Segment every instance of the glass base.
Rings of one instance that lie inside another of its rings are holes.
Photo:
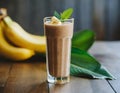
[[[54,77],[50,75],[49,74],[47,80],[49,83],[60,84],[64,84],[69,82],[70,81],[70,77],[69,76],[67,77]]]

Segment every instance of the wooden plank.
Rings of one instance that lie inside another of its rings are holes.
[[[9,76],[8,80],[4,89],[4,93],[38,93],[38,91],[36,91],[36,89],[38,89],[39,86],[42,89],[44,86],[43,87],[44,83],[45,81],[46,83],[46,74],[45,63],[41,62],[34,62],[32,63],[24,62],[22,63],[17,63],[13,64],[12,69]],[[34,90],[37,92],[31,92],[34,91]],[[46,91],[45,89],[44,91]]]
[[[120,62],[120,42],[114,42],[110,43],[110,42],[107,44],[110,48],[111,52],[111,56],[115,56],[110,58],[112,59],[107,60],[112,62],[109,64],[109,66],[111,69],[110,70],[116,78],[116,80],[110,81],[109,81],[111,85],[114,89],[116,93],[120,93],[120,64],[119,66]]]
[[[51,11],[48,13],[52,16],[55,10],[59,12],[59,13],[63,11],[64,9],[64,0],[55,0],[57,1],[53,0],[51,0],[49,1],[50,5],[49,8],[51,8],[47,11]]]
[[[68,4],[68,0],[64,0],[64,7],[63,5],[64,9],[70,8],[74,8],[72,9],[76,8],[74,7],[75,5],[75,1],[73,0],[69,0],[69,2]],[[74,14],[73,12],[73,16],[76,16]]]
[[[3,93],[4,87],[0,87],[0,93]]]
[[[114,92],[105,80],[94,80],[86,79],[78,77],[71,77],[71,79],[70,83],[63,85],[59,85],[49,84],[49,93],[114,93]]]
[[[49,12],[48,8],[45,7],[50,5],[48,5],[49,3],[49,1],[43,0],[39,1],[41,0],[33,0],[35,1],[30,1],[30,6],[33,6],[31,7],[30,7],[29,12],[30,10],[30,15],[31,15],[33,16],[29,16],[29,20],[30,20],[29,26],[28,29],[32,31],[31,32],[31,33],[39,35],[43,35],[44,34],[43,23],[43,18],[46,16],[51,16],[48,14]],[[32,28],[30,29],[29,28],[30,26]]]
[[[7,62],[3,61],[5,62],[1,61],[0,62],[0,85],[1,89],[4,87],[9,76],[9,72],[11,68],[12,64],[12,63]]]
[[[106,22],[107,20],[106,25],[106,32],[107,30],[106,35],[106,39],[108,40],[112,40],[113,38],[113,34],[117,31],[115,30],[119,30],[115,27],[118,25],[120,19],[119,18],[119,4],[120,6],[119,2],[120,4],[119,0],[114,0],[116,1],[112,0],[109,0],[109,2],[106,0]]]
[[[115,77],[119,78],[117,77],[120,77],[120,73],[119,75],[120,72],[120,69],[118,64],[120,64],[120,60],[119,62],[120,58],[120,54],[119,50],[120,52],[119,46],[120,48],[120,42],[116,42],[112,41],[114,42],[96,42],[92,48],[91,47],[90,53],[94,55],[99,61],[99,62],[107,67],[115,76]]]
[[[96,36],[97,40],[103,40],[105,37],[105,11],[106,13],[105,8],[105,0],[94,0],[93,11],[93,28],[95,32],[96,30]]]
[[[92,12],[93,14],[92,7],[93,6],[92,3],[93,3],[92,0],[82,0],[75,2],[78,4],[76,5],[78,9],[78,15],[75,16],[79,18],[76,18],[80,20],[76,20],[80,22],[77,26],[81,29],[91,29],[92,27]]]
[[[17,6],[17,9],[15,9],[16,13],[16,15],[15,13],[16,17],[12,19],[18,22],[27,32],[31,32],[32,30],[31,31],[32,27],[30,25],[30,14],[31,16],[30,12],[31,13],[30,9],[31,9],[30,3],[32,3],[28,0],[24,1],[25,0],[16,0],[18,1],[14,1]],[[13,14],[13,16],[14,16],[14,15]],[[30,29],[29,30],[29,28],[30,28]]]
[[[87,29],[87,28],[91,29],[95,29],[96,32],[97,30],[98,39],[103,40],[103,37],[106,40],[111,40],[120,39],[119,33],[120,15],[120,10],[119,12],[120,6],[120,1],[118,0],[78,0],[69,0],[69,3],[68,0],[36,0],[32,1],[26,0],[13,0],[12,2],[9,0],[1,0],[0,5],[2,7],[6,7],[8,10],[8,14],[16,21],[21,24],[21,26],[29,32],[35,34],[42,34],[44,33],[43,28],[43,17],[48,16],[52,16],[54,11],[56,10],[61,12],[61,11],[65,9],[65,8],[72,7],[74,8],[74,12],[73,15],[75,19],[75,31],[77,31],[81,29]],[[103,33],[104,35],[104,37],[102,35]],[[94,27],[91,26],[93,25]]]
[[[114,42],[96,42],[92,48],[91,48],[90,52],[98,59],[100,63],[104,65],[116,78],[116,80],[112,80],[108,81],[111,85],[116,93],[120,93],[120,87],[119,89],[120,85],[120,47],[119,49],[120,45],[120,42],[116,42],[112,41]]]
[[[96,91],[97,90],[99,90],[100,91],[96,93],[105,93],[109,92],[110,93],[114,93],[110,86],[108,84],[105,80],[92,80],[80,78],[75,77],[71,77],[71,82],[67,84],[63,85],[57,85],[47,84],[46,79],[46,74],[45,63],[42,63],[35,62],[31,63],[17,63],[13,64],[13,66],[9,76],[8,80],[4,89],[4,93],[39,93],[37,92],[44,93],[48,93],[49,90],[49,93],[80,93],[78,92],[87,93],[92,93]]]
[[[10,72],[10,74],[5,87],[4,89],[4,93],[39,93],[37,92],[44,93],[48,93],[48,91],[51,93],[64,93],[62,92],[69,93],[90,93],[95,93],[97,90],[97,93],[113,93],[117,91],[117,93],[119,93],[120,89],[119,91],[120,79],[119,80],[120,75],[119,73],[120,71],[119,66],[118,64],[120,59],[119,52],[119,48],[120,42],[119,44],[115,42],[116,43],[112,43],[112,44],[108,42],[109,43],[97,42],[99,43],[95,43],[93,47],[91,48],[90,53],[91,53],[107,68],[113,75],[117,77],[117,80],[108,81],[108,82],[105,80],[97,80],[86,79],[78,77],[71,77],[71,82],[67,84],[63,85],[57,85],[47,84],[46,81],[46,68],[45,63],[41,62],[28,62],[14,63]],[[3,91],[3,87],[0,87],[0,91]],[[111,87],[113,87],[114,91],[113,91]],[[111,85],[111,86],[108,84],[109,82]],[[114,61],[114,65],[113,63]],[[0,66],[2,66],[1,64]],[[2,71],[1,69],[0,71]],[[4,64],[5,66],[5,63]]]

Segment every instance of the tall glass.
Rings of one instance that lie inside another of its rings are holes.
[[[45,17],[44,20],[44,31],[46,36],[47,48],[46,46],[47,50],[46,56],[47,66],[47,81],[51,83],[59,84],[63,84],[69,82],[70,78],[69,76],[70,74],[70,61],[71,57],[70,59],[71,53],[71,39],[73,35],[74,20],[73,18],[64,20],[65,21],[61,23],[63,24],[53,24],[49,23],[51,22],[51,17]]]

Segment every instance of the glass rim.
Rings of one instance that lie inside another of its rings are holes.
[[[48,17],[44,17],[44,21],[46,19],[50,19],[54,16],[50,16]],[[70,18],[66,19],[63,19],[67,21],[68,20],[74,20],[74,18]]]

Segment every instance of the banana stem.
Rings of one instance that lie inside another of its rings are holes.
[[[7,16],[7,9],[4,8],[0,8],[0,20]]]

